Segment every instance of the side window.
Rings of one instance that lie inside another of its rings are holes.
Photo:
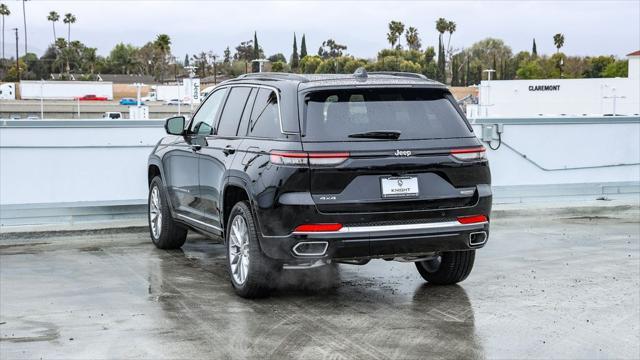
[[[208,97],[196,113],[193,118],[191,131],[200,135],[208,135],[212,134],[213,125],[226,93],[228,89],[224,88],[216,91]]]
[[[268,89],[261,88],[258,92],[255,101],[249,125],[249,130],[248,132],[250,136],[270,138],[280,138],[283,136],[281,132],[277,98],[275,91]]]
[[[237,132],[238,126],[242,116],[251,88],[249,87],[235,87],[231,89],[218,124],[216,134],[222,136],[235,136]]]
[[[256,96],[258,92],[258,88],[252,88],[251,92],[248,99],[245,109],[243,113],[241,121],[238,128],[238,136],[243,137],[247,135],[248,125],[253,107],[255,102]]]

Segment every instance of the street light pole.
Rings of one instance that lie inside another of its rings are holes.
[[[13,28],[14,32],[15,32],[16,46],[16,64],[17,76],[18,82],[21,78],[21,73],[19,65],[19,57],[18,44],[19,40],[18,33],[18,28]]]

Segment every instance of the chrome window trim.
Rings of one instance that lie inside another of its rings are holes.
[[[282,119],[281,98],[279,90],[275,87],[267,85],[253,84],[228,84],[226,85],[222,85],[214,89],[212,93],[218,89],[238,87],[242,87],[263,88],[268,89],[273,91],[276,93],[280,131],[284,135],[297,135],[297,132],[288,132],[284,131]],[[241,137],[250,137],[248,134]],[[222,110],[224,111],[224,107]],[[251,121],[251,119],[248,120]]]

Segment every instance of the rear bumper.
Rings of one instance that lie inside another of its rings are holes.
[[[291,263],[300,262],[306,262],[321,259],[348,259],[391,258],[401,256],[418,256],[439,251],[455,251],[477,249],[483,247],[488,238],[489,230],[489,223],[461,224],[456,221],[431,222],[397,225],[359,226],[345,227],[336,232],[318,233],[293,233],[287,236],[263,236],[261,240],[261,246],[264,253],[270,258]],[[321,255],[315,250],[312,255],[297,254],[293,250],[295,246],[302,243],[326,244],[326,250]],[[475,234],[476,242],[470,241],[471,234]]]

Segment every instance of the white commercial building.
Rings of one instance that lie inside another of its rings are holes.
[[[485,118],[553,116],[631,115],[640,115],[640,50],[628,55],[629,63],[628,78],[555,79],[533,80],[482,80],[479,89],[479,101],[477,105],[467,106],[467,114],[469,118]]]
[[[101,97],[113,100],[113,82],[93,81],[28,81],[22,80],[20,83],[20,98],[24,100],[42,99],[49,100],[71,100],[88,95],[94,95],[97,97]]]

